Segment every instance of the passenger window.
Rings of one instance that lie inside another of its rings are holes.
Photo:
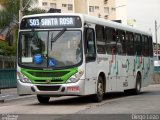
[[[142,55],[144,56],[148,56],[149,54],[149,45],[148,36],[142,35]]]
[[[116,54],[117,49],[116,40],[116,33],[114,28],[112,28],[106,27],[105,30],[106,42],[106,46],[107,54],[114,54],[112,53]]]
[[[141,53],[141,43],[142,45],[141,40],[141,35],[139,34],[134,34],[135,46],[135,51],[136,55],[139,55],[140,57]]]
[[[152,57],[153,57],[153,43],[151,35],[149,38],[149,56]]]
[[[127,55],[134,55],[135,54],[134,51],[134,37],[133,33],[129,32],[126,32],[126,41],[127,51]]]
[[[117,30],[116,32],[117,46],[117,53],[120,55],[125,55],[126,53],[126,45],[125,32],[121,30]]]
[[[148,36],[145,36],[145,50],[146,56],[149,56],[149,41]]]
[[[106,53],[105,44],[104,30],[104,26],[96,25],[96,36],[97,48],[97,52],[100,54],[105,54]]]

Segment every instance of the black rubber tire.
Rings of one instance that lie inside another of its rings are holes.
[[[94,102],[101,102],[103,100],[104,90],[104,84],[103,80],[101,76],[99,76],[97,84],[97,92],[93,97]]]
[[[133,94],[136,95],[140,94],[141,90],[141,76],[138,74],[137,73],[136,82],[135,89],[132,90]]]
[[[125,90],[125,92],[124,90],[125,94],[130,95],[136,95],[140,94],[141,90],[141,78],[140,74],[137,74],[135,88],[133,89]]]
[[[50,97],[46,96],[37,95],[37,101],[38,99],[39,103],[46,104],[49,102]]]

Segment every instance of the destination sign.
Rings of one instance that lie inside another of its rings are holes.
[[[65,16],[59,17],[60,16],[56,17],[39,17],[25,18],[22,20],[20,28],[23,29],[39,28],[54,28],[52,27],[57,28],[68,27],[72,28],[73,26],[73,28],[77,27],[81,27],[81,22],[80,17],[67,16],[63,17]]]

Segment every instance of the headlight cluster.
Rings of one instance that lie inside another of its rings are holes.
[[[25,76],[21,73],[19,72],[17,72],[17,80],[18,78],[21,82],[26,83],[31,83],[31,81]]]
[[[79,71],[68,79],[67,83],[74,83],[78,82],[81,77],[83,76],[84,72],[83,70],[79,70]]]

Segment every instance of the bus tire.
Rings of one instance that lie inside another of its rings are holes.
[[[46,104],[49,102],[50,97],[46,96],[37,95],[37,100],[38,98],[39,103]]]
[[[141,77],[139,73],[138,73],[136,78],[136,82],[135,89],[132,90],[132,92],[135,96],[136,95],[140,94],[141,90]]]
[[[134,89],[124,90],[124,93],[127,95],[136,95],[140,94],[141,88],[141,78],[140,74],[137,74],[135,88]]]
[[[93,97],[94,101],[97,102],[101,102],[103,100],[104,90],[104,84],[103,80],[101,76],[98,77],[97,88],[97,92]]]

